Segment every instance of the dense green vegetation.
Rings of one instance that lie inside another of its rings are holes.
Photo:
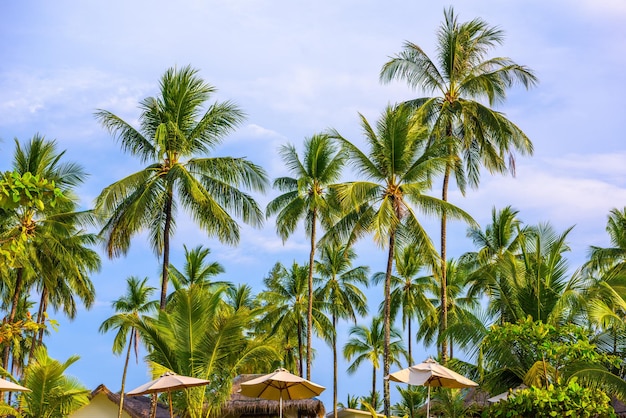
[[[462,192],[479,184],[481,167],[494,174],[513,170],[513,152],[532,154],[532,144],[520,128],[493,107],[516,82],[529,88],[538,82],[531,70],[507,58],[486,56],[503,38],[503,32],[478,19],[460,24],[450,8],[438,32],[439,52],[434,62],[415,44],[409,43],[381,69],[381,81],[400,79],[432,96],[387,106],[375,124],[360,116],[365,147],[332,129],[303,140],[301,156],[296,145],[285,144],[279,152],[291,176],[273,180],[277,194],[263,212],[251,192],[264,193],[269,183],[264,169],[248,159],[210,154],[243,121],[243,112],[232,102],[208,103],[214,89],[191,67],[167,69],[160,82],[160,95],[141,100],[138,128],[106,110],[98,110],[94,116],[120,143],[122,150],[138,158],[145,167],[106,187],[98,196],[93,210],[78,210],[76,191],[87,173],[56,149],[56,143],[38,135],[15,145],[12,170],[0,178],[0,289],[5,316],[0,333],[3,371],[34,390],[29,394],[5,399],[25,417],[64,416],[86,402],[86,389],[63,374],[76,357],[61,363],[48,357],[44,347],[50,306],[72,318],[78,303],[90,308],[96,293],[89,276],[100,268],[99,243],[111,259],[127,252],[134,236],[147,230],[150,246],[161,261],[161,286],[158,301],[144,278],[128,277],[126,292],[113,303],[115,314],[99,325],[102,332],[116,332],[112,353],[125,355],[124,369],[120,371],[122,393],[132,352],[144,345],[147,365],[156,377],[166,371],[210,380],[211,385],[174,393],[174,405],[181,417],[215,416],[230,394],[233,376],[243,373],[260,373],[283,367],[309,378],[315,361],[313,341],[325,341],[333,351],[333,411],[337,409],[337,385],[364,364],[372,369],[371,393],[350,396],[346,405],[412,417],[424,416],[425,388],[399,388],[399,402],[392,406],[389,381],[377,382],[377,371],[414,362],[414,343],[437,346],[441,362],[473,379],[493,395],[524,384],[528,387],[483,413],[495,416],[566,415],[576,410],[590,416],[610,416],[609,396],[626,399],[626,208],[613,208],[606,222],[611,248],[591,247],[585,265],[570,266],[566,257],[570,228],[559,232],[549,224],[524,225],[514,207],[493,208],[490,225],[480,226],[461,208],[447,202],[451,178]],[[310,243],[305,263],[277,264],[266,275],[260,290],[222,280],[223,266],[210,260],[209,247],[185,248],[185,265],[173,266],[168,259],[179,207],[208,235],[225,244],[238,245],[240,221],[259,227],[267,217],[283,240],[291,239],[301,221]],[[434,390],[432,410],[448,416],[480,415],[478,406],[464,404],[465,391]],[[456,260],[446,257],[447,223],[451,218],[464,221],[473,247]],[[356,265],[353,246],[359,239],[372,239],[387,252],[386,266]],[[439,252],[423,226],[424,215],[442,221]],[[376,313],[367,301],[363,288],[382,285],[383,300]],[[347,343],[339,348],[336,329],[340,320],[352,323]],[[338,370],[339,352],[351,363],[346,371]],[[443,181],[441,198],[431,196],[437,181]]]

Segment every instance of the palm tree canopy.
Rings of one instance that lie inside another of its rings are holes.
[[[432,129],[432,137],[436,140],[455,137],[451,150],[457,161],[452,163],[459,188],[464,192],[467,179],[474,188],[478,185],[480,165],[484,165],[490,172],[504,172],[507,168],[506,155],[512,148],[523,154],[532,154],[533,145],[524,133],[501,113],[493,110],[482,102],[492,106],[505,100],[507,90],[518,83],[527,88],[534,86],[538,81],[532,70],[505,57],[488,57],[488,52],[505,41],[502,29],[490,26],[483,20],[479,18],[463,23],[459,22],[452,7],[444,10],[444,20],[437,33],[437,49],[436,60],[432,60],[420,46],[406,41],[403,50],[384,65],[380,73],[380,81],[387,82],[396,79],[404,80],[413,88],[435,96],[416,99],[408,102],[419,109],[419,116],[430,122]],[[510,154],[508,168],[514,172],[514,161]],[[460,163],[462,157],[465,161],[465,170]]]
[[[103,232],[106,238],[109,257],[127,252],[132,235],[144,229],[150,230],[150,240],[156,253],[162,254],[164,239],[164,228],[168,210],[166,203],[171,205],[172,224],[170,233],[174,231],[174,215],[179,201],[204,231],[226,243],[237,243],[239,236],[239,227],[230,214],[241,217],[244,222],[257,226],[262,224],[263,216],[253,198],[239,189],[240,187],[260,191],[265,190],[267,179],[263,169],[243,158],[207,157],[222,140],[242,122],[244,116],[241,110],[231,102],[212,103],[205,111],[203,107],[216,89],[198,77],[196,70],[188,66],[179,69],[168,69],[160,81],[160,96],[146,98],[140,104],[140,129],[135,128],[108,110],[98,110],[95,115],[98,121],[119,140],[124,151],[136,156],[147,165],[144,169],[112,184],[103,190],[96,202],[96,208],[106,221]],[[167,198],[175,192],[178,200],[172,202]]]
[[[345,161],[345,154],[339,151],[329,136],[324,134],[316,134],[304,141],[304,154],[301,162],[296,149],[293,145],[285,145],[280,148],[280,154],[286,166],[295,177],[281,177],[274,180],[274,187],[285,193],[277,197],[269,203],[266,210],[267,216],[277,215],[276,222],[276,228],[279,235],[284,241],[295,229],[302,218],[306,218],[305,227],[307,234],[311,234],[313,225],[311,223],[313,212],[321,216],[322,221],[329,225],[332,212],[331,202],[328,201],[329,186],[338,181]]]

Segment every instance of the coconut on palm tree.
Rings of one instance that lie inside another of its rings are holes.
[[[276,215],[276,230],[284,241],[293,233],[301,219],[305,219],[305,230],[310,239],[310,243],[308,279],[308,294],[306,356],[306,378],[310,380],[311,370],[313,306],[313,276],[314,260],[316,245],[318,220],[324,225],[330,225],[334,209],[328,198],[330,186],[339,180],[345,159],[345,155],[339,151],[328,135],[317,134],[305,140],[303,157],[302,162],[294,146],[288,145],[281,147],[280,154],[284,162],[294,177],[279,177],[274,182],[274,187],[284,193],[270,202],[267,207],[267,216]]]
[[[113,344],[113,352],[116,354],[122,354],[127,340],[128,343],[121,383],[120,400],[118,411],[118,418],[122,418],[126,378],[131,351],[134,346],[135,356],[138,360],[139,338],[136,327],[140,314],[144,315],[149,313],[157,308],[158,304],[156,300],[150,300],[151,295],[156,289],[147,285],[148,278],[140,279],[135,276],[127,278],[127,291],[125,295],[114,301],[112,305],[116,313],[112,316],[106,319],[100,326],[99,331],[104,333],[112,329],[118,329]]]
[[[397,79],[406,81],[410,87],[432,95],[408,101],[417,111],[416,116],[426,121],[430,127],[430,142],[446,142],[443,152],[450,157],[443,172],[442,200],[447,201],[450,177],[454,177],[457,187],[464,194],[467,186],[478,187],[481,165],[491,173],[515,172],[513,150],[523,154],[532,154],[533,148],[532,143],[522,130],[493,107],[505,100],[507,91],[517,83],[529,88],[537,83],[537,78],[529,68],[518,64],[506,57],[487,57],[489,52],[504,41],[504,32],[479,18],[460,24],[452,7],[444,10],[444,20],[437,33],[437,53],[435,59],[431,59],[421,47],[411,42],[405,42],[403,50],[385,63],[380,73],[380,81],[387,82]],[[441,217],[441,279],[442,332],[447,328],[446,271],[447,211]],[[447,341],[443,339],[441,345],[442,362],[446,363],[448,356]]]
[[[211,152],[243,121],[243,112],[231,102],[215,102],[204,108],[216,89],[199,78],[197,70],[187,66],[180,69],[170,68],[161,78],[159,96],[145,98],[140,104],[140,126],[136,128],[108,110],[97,110],[95,117],[121,144],[123,149],[147,165],[141,170],[115,182],[103,190],[96,200],[96,209],[104,222],[102,233],[106,241],[107,254],[112,257],[128,252],[131,237],[147,229],[154,253],[162,256],[162,267],[160,309],[164,309],[167,295],[170,251],[170,238],[174,234],[177,210],[179,206],[186,210],[203,231],[225,243],[234,244],[239,241],[239,226],[233,215],[254,226],[262,225],[263,216],[254,199],[242,189],[263,191],[268,183],[263,169],[244,158],[211,156]]]
[[[383,322],[384,326],[385,352],[383,364],[383,374],[389,374],[390,314],[390,288],[396,245],[412,244],[424,246],[424,252],[431,260],[426,260],[430,266],[436,264],[430,261],[436,257],[436,251],[418,216],[417,209],[428,215],[446,213],[450,216],[472,222],[472,218],[462,210],[442,200],[427,195],[431,187],[433,175],[443,172],[447,160],[435,146],[427,147],[428,140],[426,128],[413,116],[413,111],[408,105],[388,106],[374,128],[361,114],[361,124],[368,150],[364,152],[337,132],[332,132],[348,153],[348,161],[363,180],[348,182],[336,186],[337,196],[345,212],[344,216],[327,234],[351,245],[355,240],[366,234],[373,233],[375,242],[387,251],[387,263],[385,273]],[[385,416],[390,414],[389,381],[384,381]]]

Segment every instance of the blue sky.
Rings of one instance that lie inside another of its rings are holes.
[[[609,245],[604,229],[609,209],[626,205],[626,152],[623,135],[626,55],[626,3],[619,0],[594,1],[474,0],[452,2],[366,1],[361,0],[302,2],[284,0],[196,1],[131,1],[83,2],[61,1],[0,2],[0,169],[9,168],[14,137],[25,142],[37,132],[57,141],[60,149],[67,149],[67,159],[81,163],[91,175],[79,191],[82,204],[88,208],[103,187],[139,168],[138,162],[122,153],[117,143],[96,122],[92,113],[98,108],[109,110],[129,121],[137,121],[139,100],[157,93],[159,78],[168,67],[192,64],[205,80],[218,88],[215,100],[233,100],[249,115],[244,125],[217,150],[218,155],[245,156],[264,167],[272,178],[287,174],[275,150],[286,142],[300,146],[304,138],[331,126],[358,144],[360,135],[357,111],[374,121],[387,104],[419,96],[400,82],[382,85],[378,81],[379,68],[408,40],[417,44],[434,57],[435,32],[443,17],[443,9],[452,3],[462,22],[479,17],[506,30],[506,43],[493,52],[534,69],[541,82],[533,90],[514,89],[499,110],[521,127],[534,142],[535,156],[517,159],[517,177],[483,177],[479,189],[463,197],[453,191],[451,201],[471,213],[481,225],[487,224],[492,207],[514,206],[527,224],[550,221],[559,232],[575,224],[570,236],[572,270],[582,262],[589,245]],[[90,311],[81,310],[76,320],[70,323],[57,316],[62,326],[47,339],[51,354],[61,360],[78,353],[82,358],[70,371],[92,390],[101,382],[118,391],[124,359],[111,355],[112,335],[98,335],[97,326],[112,313],[109,303],[124,292],[126,276],[148,277],[158,287],[159,264],[144,236],[137,236],[126,258],[108,260],[103,256],[103,269],[93,277],[98,301]],[[244,227],[240,245],[232,249],[204,236],[188,219],[179,218],[171,262],[180,266],[183,242],[191,247],[201,243],[211,248],[213,258],[225,266],[227,280],[257,286],[276,261],[305,263],[308,243],[301,232],[285,244],[276,236],[271,219],[261,231]],[[326,359],[330,352],[318,342],[318,358],[313,369],[313,380],[330,388],[321,397],[330,408],[332,372]],[[357,375],[341,377],[339,399],[344,402],[347,394],[366,394],[371,371],[365,366]],[[367,239],[359,244],[359,261],[377,271],[384,270],[384,254]],[[451,227],[449,251],[453,257],[473,249],[462,224]],[[127,388],[137,386],[149,378],[143,363],[131,367]],[[373,310],[379,305],[379,292],[369,290]],[[417,359],[436,353],[434,348],[425,348],[415,355]],[[277,194],[271,192],[257,199],[263,206]],[[424,220],[436,238],[437,222]]]

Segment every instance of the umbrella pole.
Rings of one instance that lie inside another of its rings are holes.
[[[430,392],[431,388],[432,387],[428,386],[427,407],[427,418],[430,418],[430,412],[429,414],[430,408]]]
[[[282,418],[283,414],[283,408],[282,391],[281,393],[279,403],[279,418]]]
[[[173,418],[173,413],[172,400],[171,391],[168,391],[169,406],[170,418]]]

